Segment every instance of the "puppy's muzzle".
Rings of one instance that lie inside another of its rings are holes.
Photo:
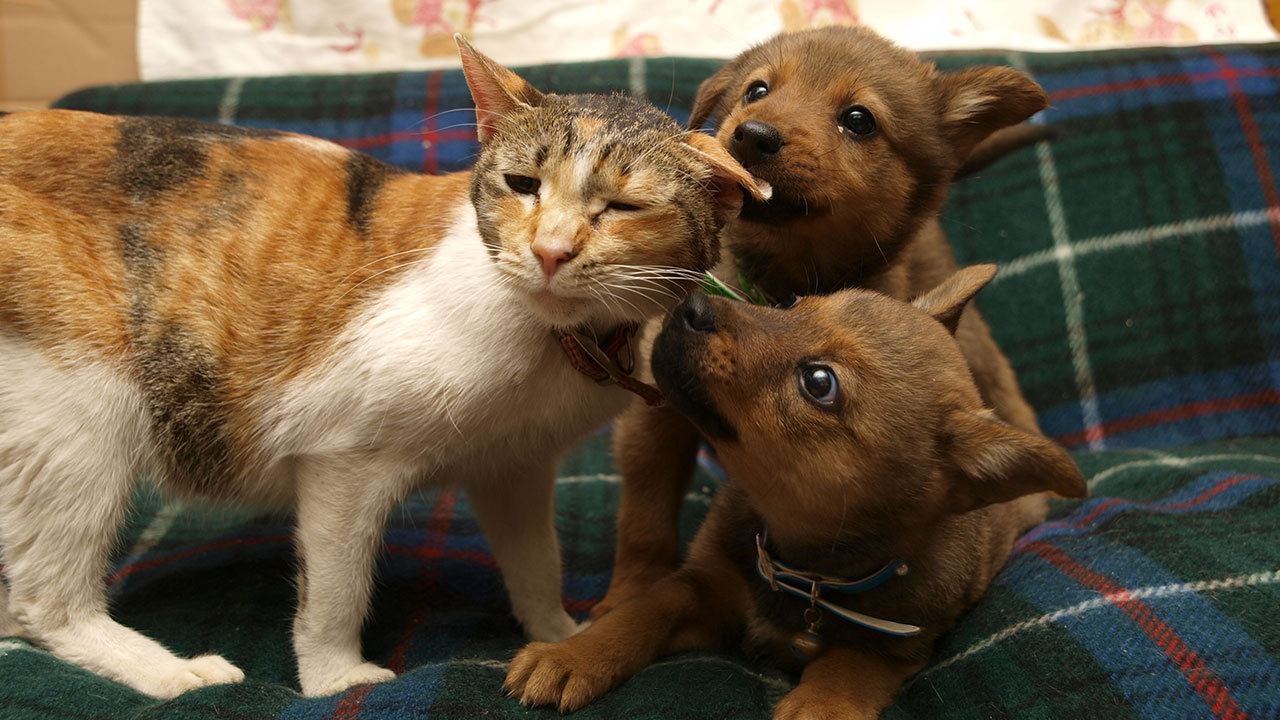
[[[784,144],[783,136],[777,128],[760,120],[748,120],[737,126],[731,138],[729,149],[731,154],[746,168],[771,160],[782,148]]]
[[[701,293],[691,293],[678,309],[678,314],[686,329],[691,332],[705,334],[716,332],[714,309],[708,298]]]
[[[675,310],[655,340],[651,362],[654,377],[670,404],[689,419],[710,437],[726,441],[735,441],[737,437],[736,429],[715,405],[702,378],[703,355],[707,352],[707,342],[717,330],[715,306],[705,295],[694,291]]]

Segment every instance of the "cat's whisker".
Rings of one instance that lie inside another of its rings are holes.
[[[612,312],[615,312],[620,315],[625,315],[624,311],[621,305],[613,295],[609,293],[606,285],[595,278],[587,278],[590,282],[596,285],[587,284],[586,289]],[[594,336],[594,329],[591,331]]]
[[[702,274],[694,275],[675,275],[664,273],[629,273],[620,272],[611,274],[615,277],[640,280],[655,280],[666,281],[674,283],[684,283],[697,282],[703,279]]]
[[[671,265],[634,265],[623,263],[611,263],[610,267],[624,268],[629,269],[653,269],[677,271],[701,274],[700,272],[686,267]]]
[[[634,293],[640,296],[640,298],[651,303],[660,311],[664,310],[669,306],[658,298],[639,288],[619,285],[613,287],[615,290]],[[677,296],[671,295],[673,300],[679,300]]]
[[[613,290],[629,290],[643,295],[643,292],[637,289],[614,285],[602,281],[598,278],[590,278],[591,281],[601,288],[603,288],[608,296],[616,300],[620,303],[624,303],[634,310],[637,317],[646,317],[646,314],[637,306],[629,300],[616,294]]]
[[[649,276],[631,275],[618,273],[610,276],[620,284],[633,283],[641,283],[645,289],[659,292],[674,298],[679,297],[678,291],[682,285],[688,282],[687,280],[656,276]]]
[[[636,312],[634,317],[645,317],[646,315],[639,307],[629,300],[612,292],[615,289],[611,286],[606,285],[605,287],[609,290],[606,294],[616,300],[620,303],[624,303]]]
[[[341,287],[348,280],[361,271],[371,266],[392,258],[403,255],[415,253],[420,253],[433,251],[435,247],[426,247],[422,248],[415,248],[394,253],[381,257],[369,262],[350,272],[337,283],[335,287]]]
[[[704,277],[704,273],[683,268],[676,267],[611,265],[609,269],[621,274],[635,276],[654,277],[658,276],[676,278],[700,279]]]
[[[651,291],[655,291],[674,299],[680,299],[680,295],[675,292],[673,288],[663,285],[673,281],[657,278],[631,277],[624,277],[618,279],[626,281],[634,281],[642,283],[647,287],[643,288],[636,288],[637,292],[642,289],[647,292]],[[626,286],[622,283],[619,283],[615,286],[622,287]]]
[[[380,271],[354,285],[329,304],[325,309],[330,309],[352,292],[364,284],[386,273],[401,269],[425,262],[432,258],[420,258],[406,263],[402,263]]]
[[[622,277],[651,278],[681,280],[698,280],[704,277],[702,273],[677,273],[673,271],[654,270],[648,271],[639,270],[633,271],[621,270],[613,274]]]
[[[498,112],[491,109],[487,113],[487,115],[501,119],[510,121],[510,125],[521,132],[530,142],[536,142],[530,133],[520,123],[521,119],[510,115]],[[497,125],[486,125],[487,128],[497,132]]]
[[[420,120],[413,126],[415,129],[422,126],[431,121],[448,114],[462,112],[474,112],[474,108],[455,108],[447,110],[441,111],[425,117]]]

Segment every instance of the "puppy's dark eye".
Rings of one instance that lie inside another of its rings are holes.
[[[800,389],[807,399],[824,408],[834,407],[839,397],[839,389],[836,375],[830,367],[818,364],[811,364],[800,367]]]
[[[768,95],[769,91],[768,83],[761,81],[755,81],[749,85],[744,97],[744,104],[749,104],[763,98]]]
[[[624,212],[636,211],[641,209],[640,206],[615,201],[608,203],[607,208],[609,210]]]
[[[778,309],[789,309],[795,305],[799,298],[793,293],[786,298],[779,301],[774,304],[774,307]]]
[[[839,123],[845,129],[857,135],[864,136],[873,133],[877,128],[877,123],[870,110],[860,105],[854,105],[843,111],[839,117]]]
[[[505,174],[504,179],[511,190],[517,193],[524,194],[536,194],[540,187],[540,180],[536,178],[511,174]]]

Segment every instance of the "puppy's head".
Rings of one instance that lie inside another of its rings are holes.
[[[998,420],[983,404],[952,333],[965,303],[995,274],[993,265],[966,268],[910,305],[862,289],[802,298],[790,309],[765,308],[694,294],[675,311],[654,344],[653,371],[668,400],[700,427],[715,448],[731,478],[745,489],[771,528],[795,538],[834,542],[870,530],[890,532],[1038,491],[1051,490],[1068,497],[1085,495],[1082,474],[1062,449],[1042,436],[1027,433]]]
[[[780,224],[847,228],[861,245],[849,260],[890,255],[921,220],[940,207],[953,174],[979,142],[996,130],[1022,121],[1048,105],[1045,93],[1034,81],[1008,67],[976,67],[949,75],[865,28],[830,27],[778,36],[738,56],[700,86],[690,124],[695,130],[714,117],[719,141],[754,175],[772,184],[775,194],[768,202],[748,202],[738,222],[768,227]]]

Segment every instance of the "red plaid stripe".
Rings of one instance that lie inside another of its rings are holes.
[[[1027,544],[1026,549],[1035,553],[1084,586],[1099,593],[1129,617],[1159,647],[1186,678],[1196,692],[1205,700],[1214,716],[1223,720],[1246,720],[1249,716],[1239,707],[1223,683],[1191,648],[1143,602],[1134,598],[1129,591],[1106,577],[1084,566],[1054,546],[1041,542]]]

